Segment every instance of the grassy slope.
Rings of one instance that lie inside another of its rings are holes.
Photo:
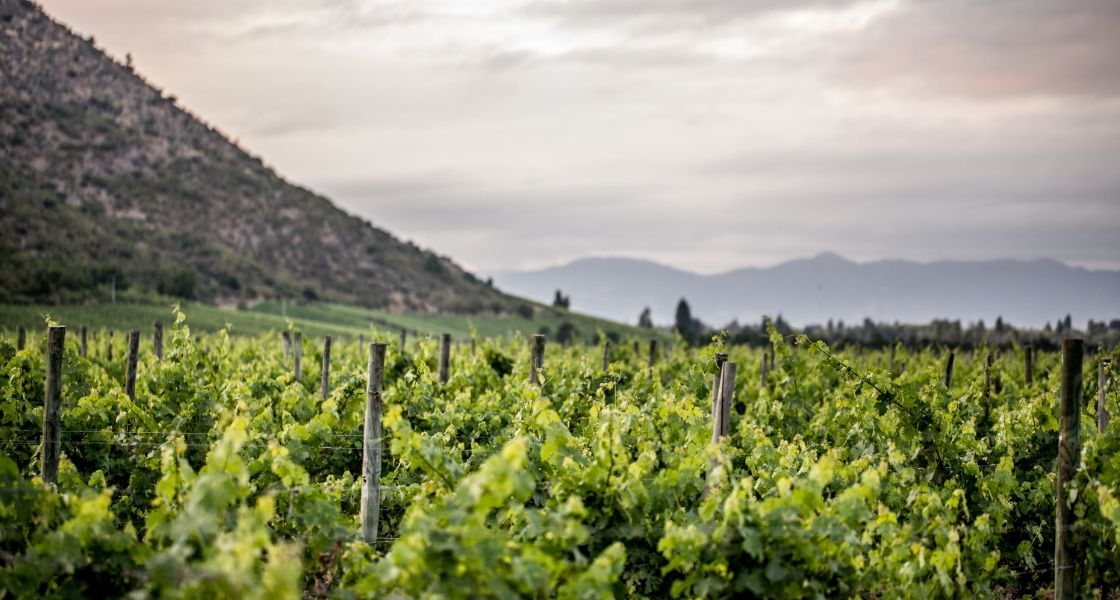
[[[230,323],[233,334],[252,335],[285,329],[288,317],[306,335],[351,337],[370,332],[370,327],[396,335],[398,328],[405,328],[414,336],[433,336],[447,332],[457,339],[470,338],[472,328],[483,337],[536,333],[545,327],[553,336],[563,322],[569,321],[577,328],[579,337],[590,338],[600,329],[617,333],[621,338],[664,336],[661,332],[656,333],[580,314],[549,310],[531,319],[508,317],[411,314],[392,313],[336,304],[319,304],[281,307],[278,303],[262,303],[247,311],[191,302],[181,303],[188,324],[194,330],[215,331]],[[127,330],[132,329],[148,330],[156,320],[171,321],[170,300],[165,303],[156,302],[77,305],[0,305],[0,328],[10,330],[21,324],[30,329],[42,326],[44,315],[72,328],[86,325],[95,329]]]

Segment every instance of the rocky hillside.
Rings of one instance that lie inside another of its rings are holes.
[[[98,49],[93,38],[82,38],[49,17],[35,3],[19,0],[0,1],[0,302],[42,301],[73,302],[106,295],[110,289],[149,289],[170,295],[220,302],[251,301],[263,298],[324,299],[402,311],[509,312],[521,302],[503,295],[443,257],[427,252],[335,207],[328,199],[290,183],[220,133],[177,105],[175,97],[154,87],[128,65],[117,62]]]

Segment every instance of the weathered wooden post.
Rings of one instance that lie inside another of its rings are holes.
[[[543,367],[543,359],[545,340],[545,336],[541,334],[533,334],[531,338],[530,351],[530,369],[529,378],[530,382],[539,386],[544,384],[540,373]]]
[[[407,332],[405,328],[401,328],[399,332],[399,346],[400,350],[404,350],[406,346],[407,336]]]
[[[985,361],[984,376],[984,397],[986,401],[989,401],[991,397],[992,379],[992,369],[994,362],[994,358],[990,350],[987,354]]]
[[[302,337],[300,332],[295,332],[293,338],[294,345],[293,349],[294,365],[294,377],[297,382],[300,380],[302,373]]]
[[[713,376],[712,392],[711,395],[713,415],[716,414],[717,407],[719,400],[720,388],[720,384],[722,373],[722,368],[728,357],[727,353],[715,353],[715,360],[717,371]]]
[[[721,437],[728,435],[730,426],[730,412],[734,397],[734,384],[736,372],[736,366],[734,362],[725,361],[721,367],[718,400],[714,407],[713,414],[713,432],[712,443],[718,443]]]
[[[773,371],[775,367],[775,346],[771,341],[769,348],[768,354],[768,358],[769,362],[768,371]]]
[[[715,393],[713,397],[712,414],[712,444],[720,443],[721,438],[729,434],[730,407],[733,401],[734,384],[736,367],[735,363],[724,361],[721,365],[720,374],[716,376]],[[713,458],[703,493],[706,497],[712,484],[712,472],[717,465],[717,461]]]
[[[366,398],[363,433],[363,456],[360,516],[363,540],[371,545],[377,540],[380,503],[380,483],[382,452],[382,395],[381,395],[386,345],[381,343],[371,343],[369,349]]]
[[[640,350],[640,345],[638,340],[634,340],[632,344],[632,349],[635,356],[639,356]]]
[[[1025,378],[1025,383],[1029,388],[1033,383],[1033,347],[1027,344],[1024,348]]]
[[[1098,392],[1097,405],[1098,431],[1103,433],[1107,428],[1110,420],[1110,416],[1107,410],[1106,403],[1106,393],[1109,383],[1109,372],[1111,364],[1110,360],[1106,358],[1102,358],[1099,362],[1098,369]]]
[[[656,362],[657,358],[657,339],[649,339],[647,364],[648,368],[652,369]]]
[[[439,368],[438,375],[440,384],[446,384],[449,378],[449,363],[451,343],[451,336],[447,333],[443,333],[440,338],[439,359]]]
[[[157,360],[162,360],[163,356],[163,325],[161,321],[157,321],[154,323],[153,342],[153,350]]]
[[[41,477],[45,484],[54,485],[57,481],[60,452],[60,417],[64,344],[66,330],[64,326],[50,326],[48,332],[48,340],[43,422],[43,448],[41,456]]]
[[[330,359],[332,340],[331,336],[324,337],[321,371],[321,397],[324,401],[328,398],[329,392]]]
[[[609,363],[610,351],[611,343],[609,339],[604,339],[603,345],[602,360],[602,370],[607,371],[609,367]]]
[[[282,331],[282,337],[284,352],[284,357],[286,362],[290,358],[291,354],[291,336],[289,331]]]
[[[26,328],[22,325],[17,325],[17,350],[24,350],[26,343]]]
[[[1055,580],[1055,600],[1067,600],[1076,597],[1076,567],[1080,562],[1072,533],[1075,518],[1066,488],[1075,475],[1080,452],[1080,402],[1082,382],[1083,341],[1079,339],[1063,339],[1059,407],[1059,442],[1057,468],[1056,513]]]
[[[107,334],[107,361],[111,362],[113,359],[113,333],[110,329]]]
[[[79,353],[82,358],[88,358],[87,330],[87,326],[82,325],[80,329],[80,338]]]
[[[138,330],[132,330],[128,332],[125,389],[126,395],[131,399],[135,400],[135,387],[137,374],[138,356],[140,333]]]
[[[944,378],[944,384],[947,389],[951,388],[955,353],[956,352],[950,351],[946,362]]]

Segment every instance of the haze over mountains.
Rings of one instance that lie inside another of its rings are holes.
[[[706,276],[643,260],[624,258],[586,258],[558,267],[532,271],[494,273],[495,284],[504,291],[548,303],[558,288],[571,298],[571,309],[627,322],[635,322],[643,307],[650,306],[655,324],[671,324],[678,300],[687,298],[694,316],[716,327],[734,320],[753,323],[763,315],[782,315],[794,325],[821,323],[833,318],[853,324],[869,317],[877,321],[915,323],[941,318],[994,321],[998,316],[1015,325],[1040,326],[1070,314],[1081,327],[1087,319],[1110,319],[1120,317],[1120,271],[1091,270],[1048,260],[945,261],[926,263],[897,260],[857,263],[830,252],[811,258],[786,262],[767,268],[744,268]]]

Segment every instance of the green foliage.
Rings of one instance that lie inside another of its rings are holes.
[[[134,401],[122,393],[123,351],[108,357],[105,332],[92,337],[88,359],[78,357],[75,336],[68,336],[63,376],[62,461],[57,488],[38,480],[44,367],[41,335],[18,353],[6,337],[0,346],[0,596],[269,597],[327,596],[348,597],[934,597],[1023,596],[1046,593],[1053,581],[1056,354],[1038,352],[1035,383],[1023,384],[1021,356],[1008,355],[994,365],[1001,391],[984,395],[982,361],[959,356],[953,388],[942,385],[943,356],[937,350],[899,350],[900,376],[883,371],[886,353],[840,352],[802,337],[794,343],[772,328],[774,365],[760,381],[761,350],[726,346],[722,336],[695,350],[678,341],[651,369],[627,341],[612,346],[608,370],[600,370],[600,347],[548,345],[542,386],[528,383],[526,339],[481,339],[479,353],[456,348],[448,384],[436,379],[437,340],[423,339],[387,356],[379,538],[369,545],[358,536],[366,357],[364,350],[342,342],[334,347],[330,395],[320,399],[315,345],[305,345],[305,379],[293,380],[277,334],[239,339],[224,331],[196,337],[176,309],[161,362],[144,350]],[[1087,590],[1113,590],[1120,584],[1120,441],[1115,427],[1099,435],[1089,407],[1083,416],[1081,461],[1071,488],[1080,555],[1078,577]],[[729,436],[712,444],[710,389],[717,350],[739,365]],[[1086,377],[1084,405],[1096,394],[1095,377]],[[1109,408],[1120,415],[1114,388],[1105,392]]]

